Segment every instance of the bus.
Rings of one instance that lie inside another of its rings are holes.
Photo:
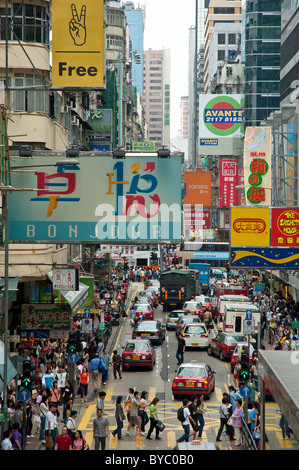
[[[203,293],[208,293],[210,284],[210,265],[205,263],[190,263],[188,267],[190,269],[194,270],[198,270],[199,274],[199,282]]]
[[[260,322],[260,311],[258,307],[253,304],[241,303],[227,303],[224,308],[223,325],[223,331],[227,333],[238,333],[243,334],[243,324],[250,310],[251,316],[255,326],[254,325],[255,334],[259,333],[258,332],[258,325]]]
[[[163,311],[166,311],[177,308],[181,308],[186,301],[190,301],[197,295],[201,293],[199,282],[199,274],[197,270],[187,270],[180,269],[176,270],[163,271],[160,275],[160,302],[163,306]]]

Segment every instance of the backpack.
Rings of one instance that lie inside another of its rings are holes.
[[[186,418],[185,419],[184,410],[185,407],[183,406],[181,407],[177,410],[177,417],[180,422],[184,422]]]
[[[102,359],[101,358],[98,366],[98,371],[100,372],[104,372],[102,371],[106,368],[105,367],[104,363]]]

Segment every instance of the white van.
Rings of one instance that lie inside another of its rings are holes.
[[[225,306],[229,303],[242,303],[251,304],[251,299],[248,297],[241,295],[236,295],[233,294],[229,295],[224,295],[220,296],[219,300],[218,313],[218,327],[219,331],[223,331],[223,321],[225,310]]]
[[[258,307],[253,304],[249,303],[227,303],[224,308],[223,323],[223,331],[227,333],[239,333],[243,334],[243,324],[250,310],[251,314],[251,319],[254,320],[255,330],[255,334],[259,333],[258,332],[258,325],[260,322],[260,311]]]

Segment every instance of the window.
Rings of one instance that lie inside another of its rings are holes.
[[[224,60],[225,56],[225,50],[218,50],[218,52],[217,56],[218,60]]]
[[[8,19],[9,23],[8,40],[18,40],[26,42],[40,43],[49,46],[49,18],[46,9],[38,5],[25,4],[19,3],[14,3],[12,9],[8,8]],[[0,40],[6,40],[5,21],[5,8],[0,8]],[[13,15],[13,22],[11,16]]]
[[[28,87],[27,91],[26,89],[10,91],[10,101],[14,111],[36,112],[49,113],[49,91],[41,88],[45,85],[44,84],[41,79],[37,76],[33,74],[16,74],[12,79],[12,86],[18,88],[18,87],[23,88]]]
[[[229,34],[228,35],[228,44],[236,44],[236,34],[231,33]]]
[[[218,44],[225,44],[226,40],[225,42],[225,34],[219,33],[218,34]]]
[[[107,36],[107,40],[106,45],[107,43],[107,49],[123,49],[123,44],[124,46],[123,39],[123,38],[116,36]]]

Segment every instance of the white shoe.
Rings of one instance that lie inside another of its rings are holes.
[[[131,434],[128,430],[127,432],[126,430],[125,435],[130,436]]]
[[[148,434],[145,432],[140,432],[140,435],[144,436]]]

